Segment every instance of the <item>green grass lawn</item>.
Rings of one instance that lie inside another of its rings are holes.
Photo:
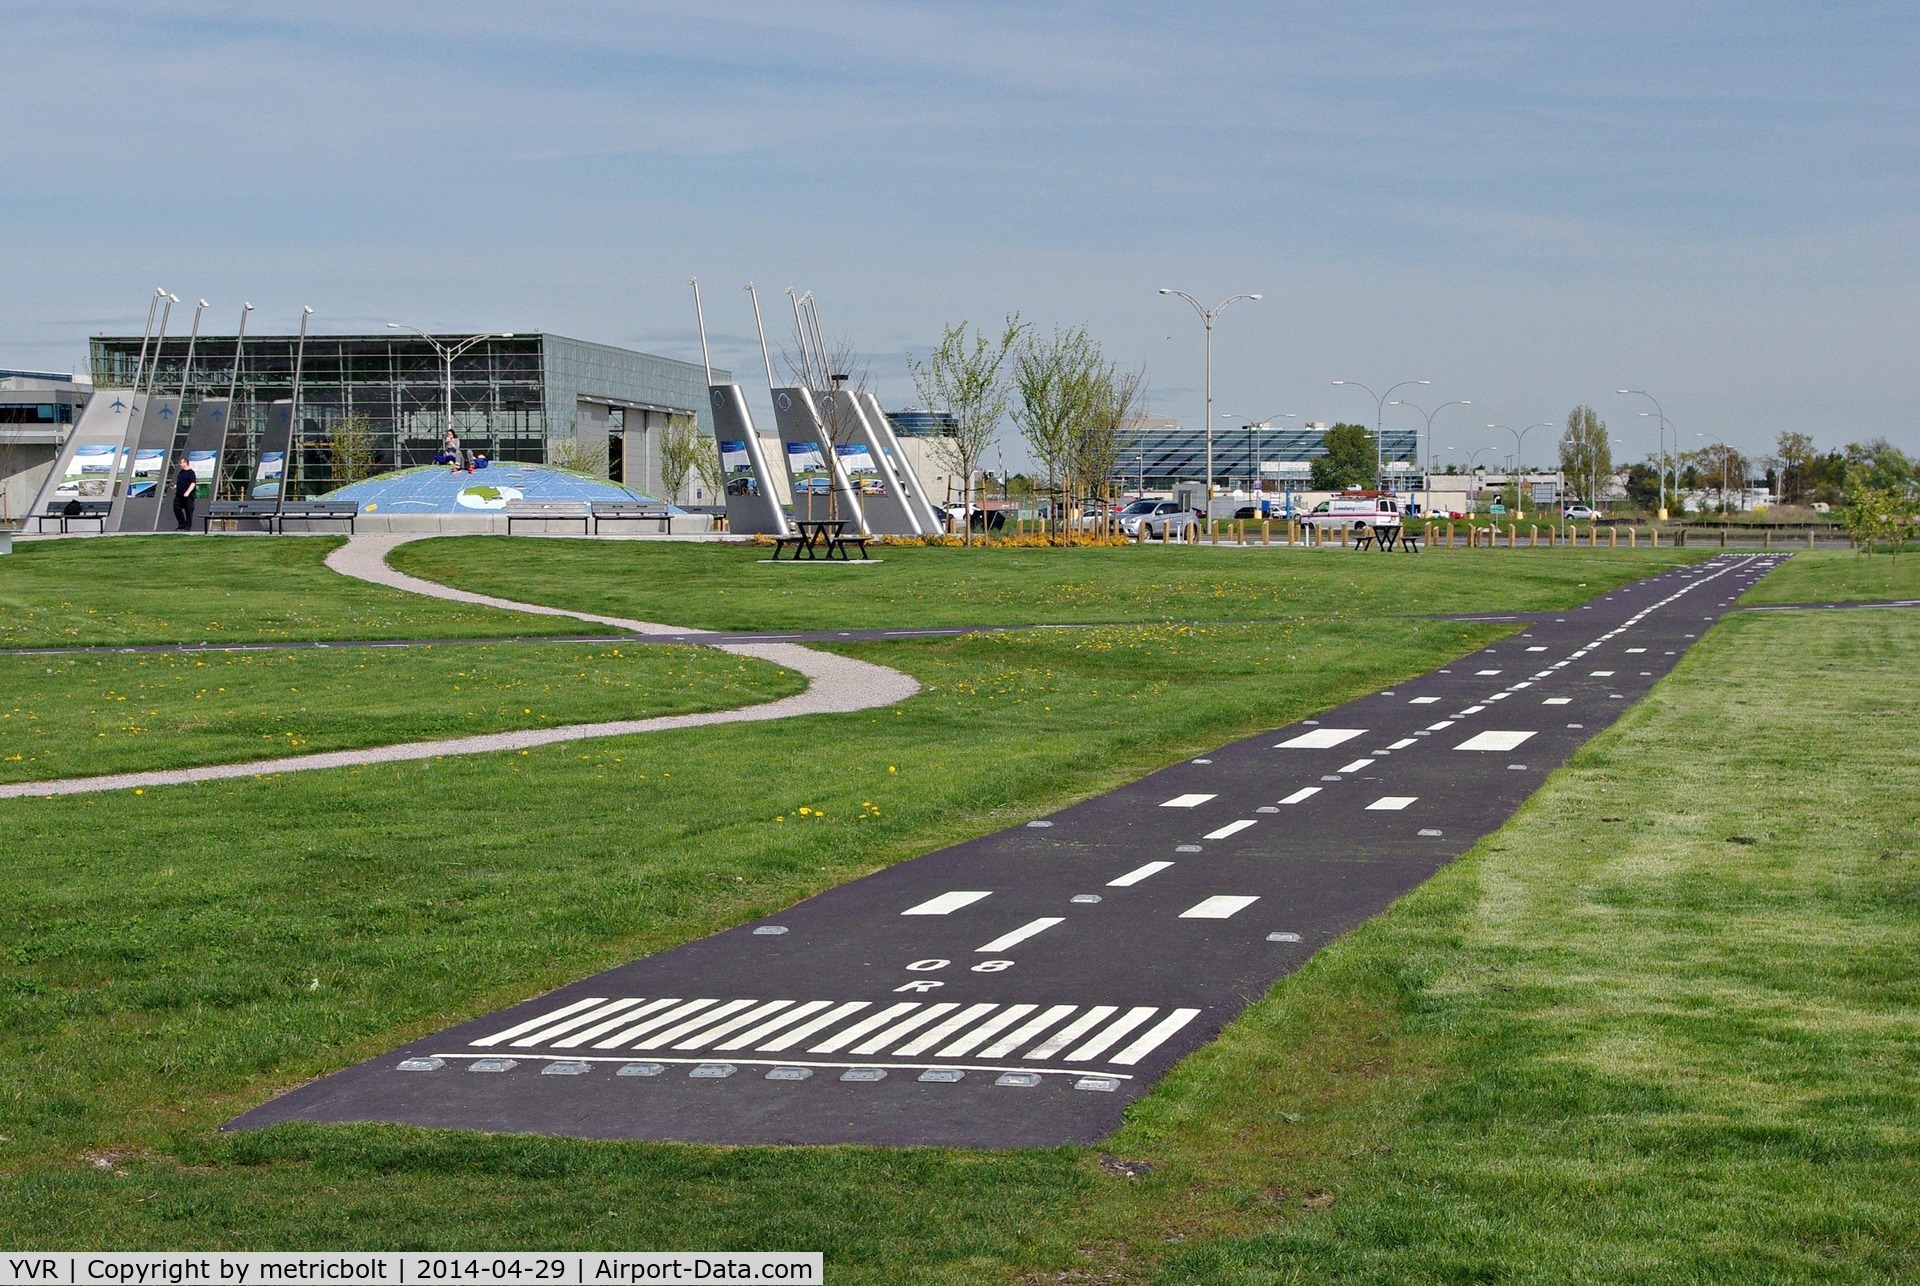
[[[340,576],[323,567],[324,557],[343,542],[335,537],[166,536],[22,541],[0,563],[0,648],[333,638],[440,638],[606,632],[578,621],[497,610],[427,598]]]
[[[1849,551],[1800,551],[1748,591],[1741,601],[1747,604],[1766,604],[1920,598],[1920,549],[1895,559],[1882,552],[1870,555]]]
[[[750,545],[454,537],[411,543],[394,554],[394,566],[425,578],[518,600],[714,629],[794,629],[905,626],[1272,620],[1307,614],[1364,616],[1542,609],[1578,602],[1632,579],[1710,556],[1703,550],[1437,550],[1416,557],[1367,555],[1350,551],[1147,546],[1095,549],[876,546],[877,564],[769,563],[770,548]]]
[[[0,782],[224,763],[485,732],[734,708],[803,691],[802,677],[770,663],[697,648],[631,643],[623,645],[465,643],[404,648],[0,657]]]
[[[1123,626],[845,649],[919,674],[929,690],[899,708],[762,726],[755,757],[724,727],[542,751],[0,806],[0,1241],[11,1247],[780,1247],[824,1250],[837,1281],[1896,1280],[1920,1274],[1920,1072],[1920,759],[1912,753],[1920,616],[1854,612],[1726,617],[1656,691],[1551,780],[1514,822],[1376,920],[1330,946],[1163,1082],[1105,1147],[1019,1151],[709,1148],[329,1126],[221,1137],[213,1127],[274,1091],[545,987],[759,914],[888,862],[1049,809],[1239,735],[1304,715],[1478,645],[1502,627],[1357,617],[1260,626]],[[830,770],[781,768],[823,737],[838,748]],[[1144,1178],[1122,1178],[1104,1155],[1146,1163]],[[1299,610],[1339,612],[1338,589]]]

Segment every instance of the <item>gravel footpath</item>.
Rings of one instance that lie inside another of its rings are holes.
[[[719,724],[757,722],[817,714],[842,713],[894,704],[919,693],[917,680],[886,667],[786,643],[718,645],[718,651],[765,661],[796,671],[808,679],[808,689],[794,696],[732,710],[523,730],[222,765],[44,781],[0,784],[0,799],[155,787],[460,755],[522,750],[588,739],[623,736]],[[533,614],[571,617],[641,634],[685,633],[681,627],[570,611],[467,592],[399,573],[384,561],[392,549],[421,535],[356,535],[327,558],[327,566],[341,574],[422,595]]]

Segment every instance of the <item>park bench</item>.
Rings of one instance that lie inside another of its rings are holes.
[[[672,511],[667,505],[653,502],[607,501],[595,501],[590,504],[593,532],[597,535],[603,521],[655,521],[661,523],[661,530],[667,533],[671,532]]]
[[[584,535],[592,518],[589,503],[582,501],[536,501],[518,500],[507,502],[505,509],[510,535],[515,521],[578,521]]]
[[[210,532],[213,520],[236,523],[242,521],[257,521],[269,532],[273,532],[278,505],[275,500],[267,499],[247,500],[212,500],[208,505],[203,518],[203,532]]]
[[[358,502],[344,501],[313,500],[309,501],[286,501],[280,509],[278,516],[280,530],[284,535],[286,519],[294,519],[308,522],[323,521],[346,521],[350,532],[354,531],[360,508]]]
[[[44,531],[46,522],[50,519],[57,520],[64,535],[69,529],[69,523],[77,521],[96,522],[103,533],[111,508],[111,502],[102,500],[51,501],[42,513],[35,515],[39,531]]]

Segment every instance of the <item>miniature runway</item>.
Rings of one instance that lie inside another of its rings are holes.
[[[721,1143],[1043,1146],[1098,1140],[1120,1126],[1124,1108],[1328,941],[1373,916],[1504,823],[1556,767],[1648,691],[1781,555],[1727,555],[1645,579],[1558,614],[1541,614],[1515,635],[1434,671],[1291,726],[1223,747],[1046,818],[923,856],[824,892],[775,915],[636,961],[426,1038],[283,1095],[231,1123],[242,1130],[285,1121],[379,1121],[490,1131]]]

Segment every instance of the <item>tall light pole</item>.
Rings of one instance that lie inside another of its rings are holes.
[[[1453,405],[1471,406],[1470,400],[1459,400],[1442,403],[1431,411],[1424,410],[1418,405],[1404,399],[1400,399],[1387,403],[1393,405],[1408,405],[1423,415],[1426,422],[1428,451],[1432,453],[1432,427],[1434,416],[1441,410]],[[1425,480],[1423,509],[1431,513],[1431,470]],[[1420,457],[1418,443],[1416,443],[1416,463]]]
[[[1513,435],[1516,445],[1514,456],[1514,469],[1516,473],[1523,470],[1522,454],[1525,435],[1536,427],[1552,427],[1554,422],[1538,422],[1527,426],[1523,429],[1516,430],[1509,426],[1492,424],[1486,427],[1504,430]],[[1516,518],[1524,519],[1525,502],[1520,496],[1518,479],[1516,477]]]
[[[151,399],[157,382],[158,372],[172,304],[179,302],[178,297],[168,294],[163,302],[158,332],[155,342],[152,363],[148,371],[146,395]]]
[[[200,298],[195,313],[189,343],[182,369],[180,392],[181,412],[184,412],[186,395],[188,390],[191,363],[194,356],[202,316],[209,303],[205,299]],[[176,426],[180,423],[181,416],[176,416]]]
[[[453,363],[456,358],[476,345],[492,338],[512,338],[512,333],[484,333],[464,338],[456,342],[444,342],[419,328],[396,322],[388,322],[388,328],[408,330],[426,340],[442,356],[444,367],[443,402],[443,432],[452,431],[453,385]],[[489,446],[498,446],[490,442]]]
[[[1647,397],[1654,406],[1662,427],[1661,450],[1665,448],[1665,430],[1671,426],[1658,400],[1647,391],[1627,388],[1617,388],[1616,393],[1623,395],[1635,395]],[[1668,462],[1673,482],[1672,492],[1676,501],[1678,500],[1677,457],[1678,453],[1677,431],[1675,431],[1674,440],[1673,458]],[[1664,476],[1661,485],[1660,517],[1663,522],[1668,517],[1666,500],[1667,492]]]
[[[150,302],[142,344],[135,372],[130,387],[137,391],[143,376],[149,343],[152,336],[154,317],[161,300],[167,297],[168,292],[162,287],[156,287],[154,296]]]
[[[1186,292],[1167,288],[1160,288],[1158,294],[1177,296],[1187,301],[1201,318],[1205,331],[1205,406],[1207,519],[1212,522],[1211,505],[1214,491],[1213,448],[1213,426],[1212,333],[1215,318],[1234,303],[1244,299],[1257,301],[1263,297],[1259,294],[1237,294],[1226,299],[1212,309],[1207,309],[1194,297]]]
[[[299,448],[301,436],[301,423],[299,417],[299,401],[302,389],[304,354],[310,319],[314,312],[312,306],[303,306],[296,349],[290,403],[288,444],[282,462],[281,475],[275,498],[275,516],[283,513],[287,490],[292,480],[294,459]]]
[[[1662,457],[1666,457],[1667,448],[1666,443],[1667,432],[1673,427],[1663,413],[1642,411],[1637,413],[1640,418],[1658,418],[1657,430],[1659,437],[1659,451]],[[1666,490],[1667,480],[1667,458],[1663,458],[1657,463],[1656,470],[1660,493],[1659,514],[1663,521],[1667,516]],[[1675,435],[1674,454],[1677,455],[1677,433]]]
[[[1295,413],[1270,414],[1258,419],[1233,413],[1222,413],[1220,418],[1243,422],[1248,434],[1249,468],[1251,480],[1249,492],[1257,492],[1261,484],[1258,456],[1255,446],[1255,430],[1266,430],[1272,427],[1271,420],[1278,418],[1299,418]]]
[[[1333,380],[1334,386],[1351,386],[1361,388],[1376,400],[1376,490],[1384,476],[1384,449],[1382,420],[1385,401],[1397,388],[1415,385],[1430,385],[1431,380],[1405,380],[1388,387],[1384,393],[1377,394],[1369,387],[1356,381]]]

